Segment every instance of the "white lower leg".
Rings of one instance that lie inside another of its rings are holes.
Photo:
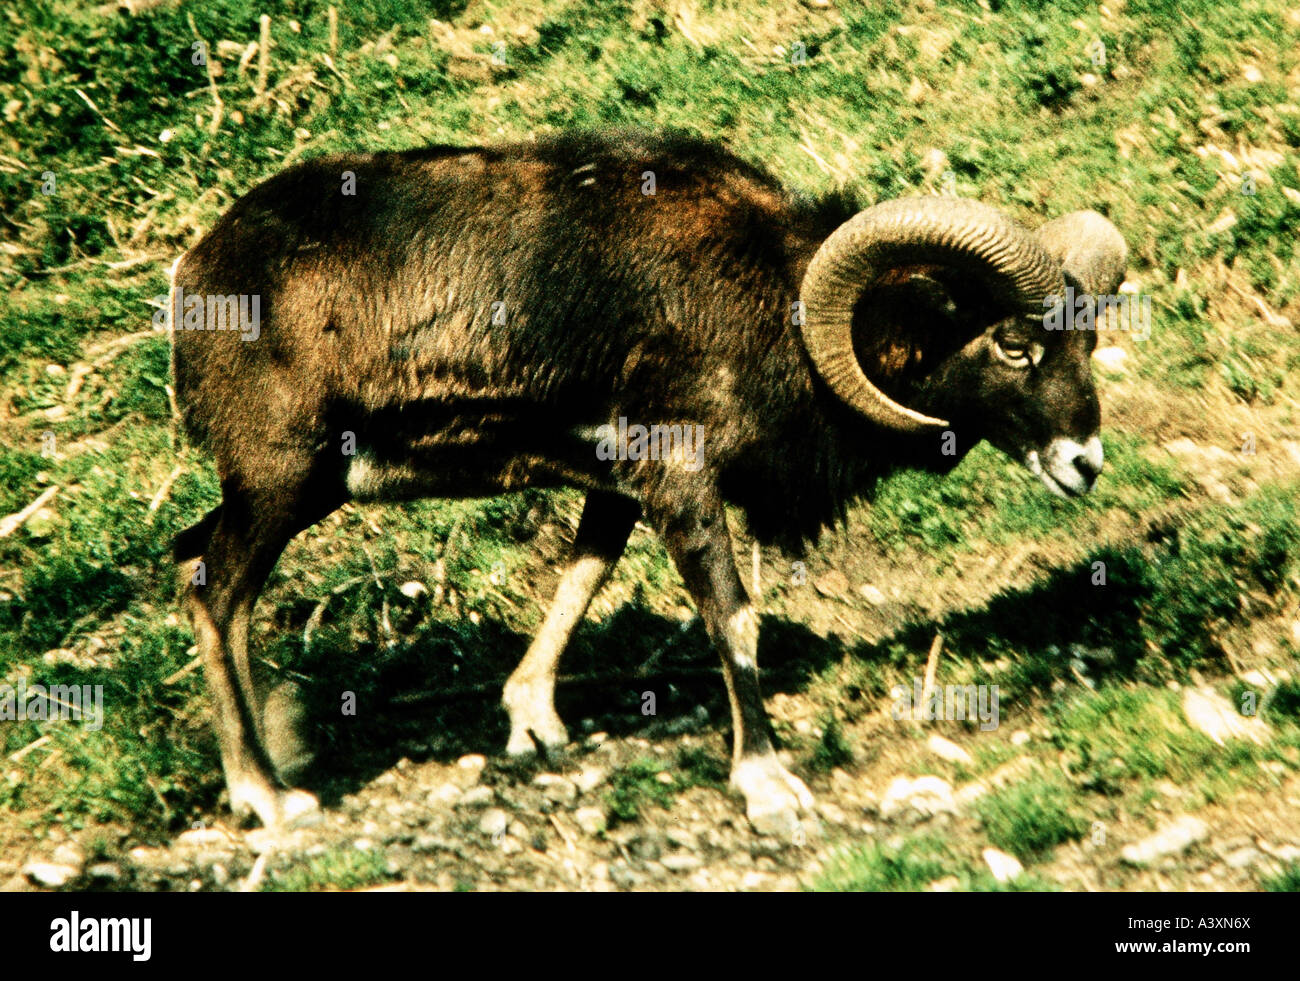
[[[595,556],[582,556],[574,561],[564,572],[544,622],[523,659],[506,683],[503,694],[503,703],[510,717],[511,729],[507,750],[510,755],[526,755],[535,751],[534,737],[546,747],[559,748],[568,742],[568,734],[554,707],[554,689],[559,660],[573,631],[584,615],[593,597],[603,584],[612,566],[611,562]]]

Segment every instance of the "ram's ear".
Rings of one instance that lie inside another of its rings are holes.
[[[1103,216],[1093,211],[1078,211],[1056,218],[1037,229],[1035,235],[1048,252],[1060,261],[1065,272],[1087,292],[1096,295],[1113,295],[1124,280],[1128,251],[1127,246],[1116,226]]]

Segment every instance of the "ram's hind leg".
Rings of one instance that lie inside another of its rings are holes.
[[[270,486],[272,473],[260,488],[236,477],[224,480],[222,506],[177,539],[178,554],[201,547],[201,555],[177,555],[187,594],[186,599],[207,684],[214,703],[222,763],[235,814],[255,813],[266,827],[284,827],[303,822],[320,808],[314,795],[280,786],[267,750],[262,721],[262,704],[254,686],[248,652],[249,625],[256,598],[285,545],[297,532],[332,511],[337,502],[308,493],[305,479]]]
[[[595,490],[588,495],[575,539],[571,560],[562,577],[543,624],[527,652],[504,686],[503,703],[509,715],[511,730],[506,752],[514,756],[531,755],[539,746],[554,750],[566,745],[569,736],[554,707],[554,689],[558,663],[572,633],[617,562],[640,513],[639,504],[628,498]]]

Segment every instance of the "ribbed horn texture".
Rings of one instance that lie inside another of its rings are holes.
[[[851,332],[853,310],[860,296],[890,270],[909,265],[934,264],[970,272],[987,285],[996,303],[1005,304],[1007,311],[1043,312],[1043,297],[1063,295],[1064,282],[1060,265],[1029,232],[992,207],[974,201],[944,197],[917,197],[886,202],[863,211],[841,226],[824,242],[811,261],[801,287],[805,321],[802,330],[803,342],[820,376],[841,399],[874,422],[895,430],[909,432],[948,426],[947,422],[906,408],[885,395],[865,375],[854,354]]]
[[[1123,281],[1127,266],[1128,248],[1120,232],[1107,218],[1093,211],[1077,211],[1057,218],[1039,227],[1034,233],[1039,242],[1077,279],[1084,290],[1093,295],[1114,294]]]

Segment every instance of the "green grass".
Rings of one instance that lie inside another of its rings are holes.
[[[986,868],[957,854],[950,841],[934,834],[919,834],[895,844],[874,842],[835,854],[809,888],[815,891],[844,892],[879,892],[922,891],[933,883],[952,877],[956,880],[953,891],[971,892],[1032,891],[1052,891],[1054,886],[1027,872],[1007,883],[999,883]]]
[[[667,810],[671,809],[678,794],[691,787],[704,787],[727,791],[730,770],[725,759],[707,750],[698,748],[679,751],[673,765],[644,757],[617,768],[610,774],[610,787],[603,797],[611,815],[611,825],[638,820],[647,807],[653,806]],[[666,783],[659,777],[665,773],[673,779]]]
[[[1038,861],[1048,856],[1056,845],[1079,838],[1088,830],[1089,822],[1073,810],[1077,805],[1076,797],[1063,781],[1040,778],[1030,778],[998,791],[992,792],[978,799],[975,808],[991,843],[1003,851],[1011,853],[1026,862]]]
[[[1183,718],[1179,694],[1165,690],[1110,688],[1095,694],[1081,696],[1051,709],[1052,739],[1078,788],[1109,797],[1133,782],[1144,786],[1162,778],[1188,790],[1201,803],[1211,803],[1229,791],[1257,783],[1260,777],[1258,763],[1268,752],[1245,741],[1231,741],[1223,748],[1189,726]]]
[[[1266,891],[1277,892],[1300,892],[1300,863],[1292,863],[1281,872],[1265,880],[1263,887]]]
[[[260,892],[275,892],[339,891],[361,889],[393,881],[398,877],[388,872],[382,849],[372,848],[363,850],[348,846],[339,846],[321,854],[303,858],[286,870],[271,872],[263,883]]]
[[[382,0],[339,3],[339,43],[329,62],[325,0],[167,2],[137,16],[97,14],[94,4],[23,0],[0,11],[0,516],[19,510],[51,484],[61,488],[45,513],[0,542],[0,676],[104,685],[108,711],[101,733],[26,721],[0,730],[5,755],[51,736],[0,781],[0,811],[29,826],[115,821],[146,835],[179,828],[217,806],[221,779],[199,671],[181,675],[193,639],[175,615],[168,540],[219,499],[212,463],[179,442],[169,420],[167,344],[151,336],[106,357],[95,345],[148,329],[168,265],[243,192],[293,161],[333,151],[522,139],[549,129],[604,125],[673,126],[720,138],[800,192],[848,191],[867,201],[950,188],[1004,208],[1030,225],[1076,207],[1103,210],[1127,234],[1133,275],[1154,303],[1150,338],[1108,338],[1130,353],[1124,374],[1100,379],[1107,466],[1092,496],[1061,502],[989,446],[978,447],[947,477],[896,473],[850,518],[850,536],[872,536],[905,561],[942,571],[964,557],[1087,542],[1085,554],[1025,572],[985,605],[896,623],[879,642],[851,642],[799,684],[823,714],[820,739],[798,744],[814,774],[874,762],[875,748],[855,744],[850,727],[914,674],[936,629],[944,634],[945,683],[999,684],[1002,714],[1045,711],[1067,784],[1036,780],[993,793],[980,806],[989,840],[1034,860],[1073,836],[1089,809],[1133,808],[1159,779],[1189,787],[1195,801],[1221,800],[1270,779],[1258,765],[1300,745],[1300,687],[1290,680],[1260,704],[1276,735],[1273,747],[1217,746],[1188,728],[1165,682],[1229,676],[1257,621],[1283,624],[1276,659],[1296,656],[1284,627],[1300,596],[1300,492],[1280,444],[1295,437],[1300,361],[1294,330],[1269,326],[1251,298],[1300,321],[1295,229],[1300,221],[1300,117],[1293,88],[1300,27],[1278,0],[1131,0],[1112,17],[1081,0],[842,5],[830,11],[727,0],[698,2],[690,30],[642,5]],[[352,689],[369,712],[401,691],[481,682],[507,674],[542,618],[534,543],[544,527],[571,524],[579,495],[564,491],[350,511],[291,546],[267,587],[257,669],[305,681],[325,755],[381,746],[405,735],[440,754],[486,749],[504,725],[493,704],[464,704],[351,730],[337,721],[336,692]],[[670,641],[685,660],[708,649],[700,628],[674,634],[682,584],[657,539],[636,533],[614,577],[631,602],[578,633],[565,670],[597,671],[611,650],[636,665]],[[950,874],[965,888],[992,887],[982,864],[934,839],[866,847],[833,880],[842,888],[914,889]],[[1199,442],[1235,450],[1247,419],[1269,464],[1231,506],[1211,497],[1160,445],[1186,428]],[[726,759],[698,749],[669,764],[670,787],[650,759],[616,771],[609,796],[615,820],[634,821],[687,786],[727,787]],[[339,852],[274,882],[290,888],[350,888],[385,880],[372,854]],[[798,595],[774,592],[763,643],[791,660],[807,652]],[[257,37],[259,14],[272,16],[271,101],[254,100],[255,69],[240,73],[232,50]],[[223,112],[215,128],[206,70],[190,60],[196,37],[219,62]],[[1132,393],[1183,410],[1150,426],[1142,410],[1111,414]],[[103,652],[91,667],[48,666],[43,655],[56,648]],[[411,603],[397,589],[408,578],[445,590],[442,605]],[[1016,755],[972,741],[978,776]],[[1085,688],[1068,669],[1075,645],[1097,653]],[[152,514],[148,502],[176,465],[183,471]],[[67,388],[77,362],[97,362],[72,397]],[[309,650],[302,628],[329,598]],[[431,17],[462,32],[454,47]],[[1105,563],[1106,585],[1093,586],[1094,562]],[[506,64],[487,63],[498,41]]]
[[[822,734],[812,753],[809,764],[815,770],[821,772],[829,772],[837,767],[845,766],[853,761],[853,753],[844,735],[842,727],[834,715],[829,713],[822,718],[820,725]]]
[[[611,824],[634,821],[639,818],[643,809],[651,805],[670,810],[674,799],[674,788],[658,780],[659,774],[669,772],[663,764],[650,759],[639,759],[618,768],[610,774],[611,789],[604,795],[611,814]]]

